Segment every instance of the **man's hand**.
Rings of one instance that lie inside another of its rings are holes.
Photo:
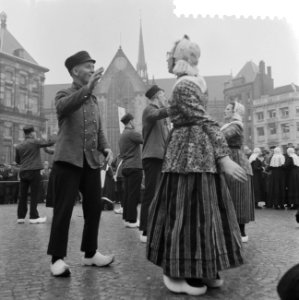
[[[91,76],[87,85],[89,91],[92,92],[95,86],[99,80],[101,78],[104,71],[104,68],[102,67],[98,69],[91,75]]]
[[[236,180],[242,182],[246,182],[247,180],[247,176],[245,170],[227,156],[218,160],[218,162],[222,171]]]
[[[105,159],[109,166],[110,166],[113,160],[113,154],[111,149],[107,148],[102,151],[106,154],[106,158]]]
[[[46,133],[42,133],[44,134],[41,134],[41,138],[44,140],[47,140],[48,138],[47,134]]]

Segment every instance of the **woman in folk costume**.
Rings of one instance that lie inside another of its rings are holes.
[[[260,148],[255,148],[253,152],[249,158],[249,162],[251,165],[253,173],[253,184],[254,190],[255,204],[255,208],[261,208],[258,204],[258,203],[266,200],[266,190],[265,192],[266,181],[265,174],[264,169],[265,171],[264,158],[262,152]]]
[[[243,168],[247,175],[248,180],[245,182],[240,182],[233,180],[230,176],[226,176],[226,179],[234,205],[242,237],[242,242],[248,242],[248,237],[245,232],[245,225],[251,221],[254,221],[254,195],[252,174],[252,169],[248,159],[242,149],[244,136],[242,119],[245,109],[243,105],[237,102],[229,103],[225,110],[225,119],[227,122],[221,129],[226,139],[231,152],[230,157]]]
[[[277,209],[284,209],[285,197],[285,174],[284,170],[285,156],[283,155],[280,147],[276,147],[274,150],[274,153],[270,161],[269,170],[270,170],[269,179],[268,191],[267,202],[267,207],[273,207],[273,206]]]
[[[169,104],[170,121],[174,124],[166,148],[162,171],[162,177],[149,210],[148,225],[147,258],[155,264],[163,268],[163,281],[168,289],[176,293],[186,293],[192,295],[200,295],[206,293],[207,287],[219,287],[224,283],[217,272],[221,270],[241,265],[243,261],[241,250],[241,237],[232,201],[223,175],[217,174],[218,167],[236,179],[242,181],[246,181],[246,173],[228,157],[229,149],[217,123],[208,117],[205,110],[207,99],[207,90],[205,80],[198,75],[197,65],[200,54],[198,45],[190,41],[186,35],[180,41],[176,42],[167,59],[169,72],[177,75],[177,80],[174,86]]]
[[[294,148],[288,148],[287,150],[287,154],[285,164],[285,169],[286,167],[288,173],[287,180],[288,191],[287,196],[287,202],[291,209],[296,209],[298,208],[299,200],[299,158],[295,153],[295,152]]]

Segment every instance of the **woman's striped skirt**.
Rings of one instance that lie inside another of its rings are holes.
[[[226,176],[226,180],[231,196],[235,208],[237,219],[239,224],[246,224],[250,222],[255,220],[255,202],[254,193],[253,180],[253,176],[247,174],[247,181],[243,183],[239,182],[228,176]]]
[[[217,271],[238,266],[243,263],[240,232],[233,204],[223,175],[208,173],[191,173],[187,174],[169,173],[164,173],[149,211],[148,223],[147,258],[156,265],[162,267],[165,275],[175,278],[216,278]]]

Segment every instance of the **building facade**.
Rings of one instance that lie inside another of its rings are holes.
[[[285,150],[288,144],[293,144],[294,147],[299,147],[299,87],[293,84],[289,85],[277,88],[268,96],[263,96],[258,99],[253,100],[254,137],[254,147],[267,148],[273,148],[280,145]]]
[[[50,70],[39,65],[19,43],[7,29],[7,16],[3,11],[0,15],[1,22],[0,35],[0,163],[10,163],[14,161],[14,146],[23,140],[23,127],[26,125],[33,125],[38,133],[45,131],[45,119],[42,110],[43,106],[44,88],[45,73]]]
[[[121,129],[119,119],[119,109],[121,109],[127,113],[131,113],[134,117],[135,126],[137,131],[141,132],[142,128],[142,113],[147,104],[145,93],[148,87],[134,68],[120,47],[117,52],[96,88],[94,92],[98,99],[102,114],[102,121],[104,130],[106,133],[112,150],[115,155],[119,152],[118,142],[121,134]]]
[[[244,144],[252,148],[254,144],[253,115],[253,99],[257,99],[264,95],[269,95],[273,91],[274,87],[274,82],[272,78],[272,74],[271,67],[267,67],[267,73],[264,61],[260,61],[259,66],[254,63],[250,61],[246,63],[236,76],[232,78],[232,79],[225,83],[224,90],[224,96],[225,104],[235,100],[241,103],[245,106],[245,113],[243,121],[244,123]]]

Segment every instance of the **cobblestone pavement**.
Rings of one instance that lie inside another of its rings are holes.
[[[287,269],[299,261],[299,227],[295,222],[294,211],[256,210],[256,221],[249,224],[247,230],[250,239],[248,244],[244,244],[246,263],[242,267],[221,272],[222,277],[226,280],[222,289],[208,290],[206,295],[199,297],[194,297],[172,294],[163,286],[161,269],[150,263],[145,258],[145,245],[139,242],[139,230],[124,228],[120,215],[105,211],[102,215],[99,240],[99,250],[104,253],[114,253],[116,257],[115,263],[110,267],[106,268],[84,267],[80,264],[82,253],[79,252],[83,220],[80,204],[75,207],[71,223],[68,257],[66,261],[71,266],[72,274],[71,278],[54,278],[50,275],[49,266],[49,258],[46,253],[51,220],[52,210],[43,205],[39,205],[40,215],[45,215],[49,218],[46,224],[16,224],[16,205],[1,205],[0,210],[0,300],[17,299],[45,299],[49,300],[56,299],[161,299],[192,299],[199,298],[205,300],[211,299],[232,300],[271,300],[277,299],[276,286],[279,279]]]

